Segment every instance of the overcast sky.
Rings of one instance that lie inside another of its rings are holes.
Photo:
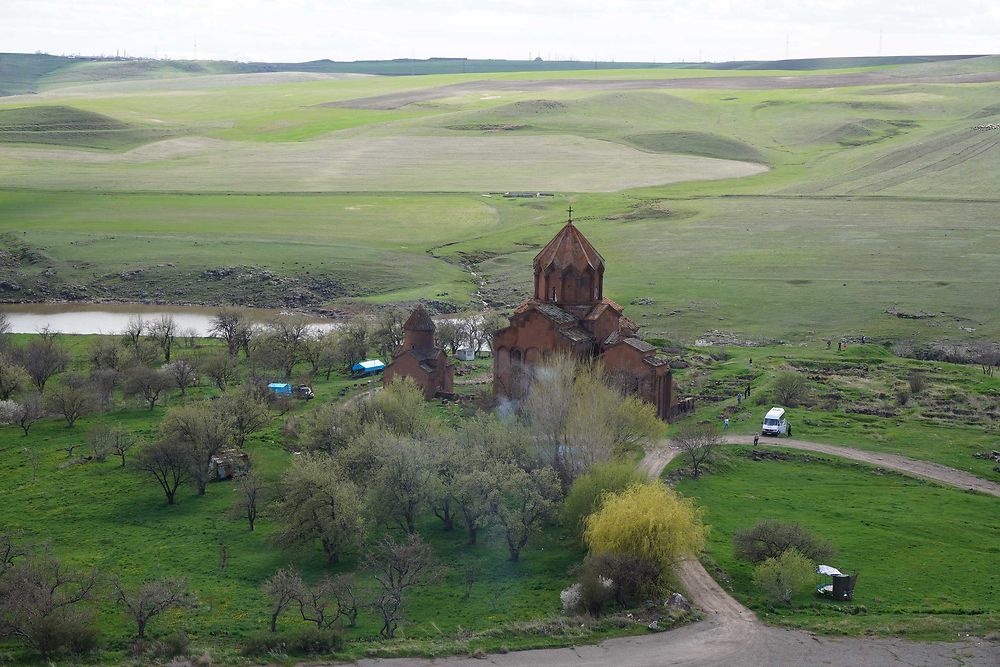
[[[613,60],[624,61],[739,60],[874,55],[886,55],[1000,53],[1000,0],[525,0],[344,0],[0,0],[0,52],[47,52],[55,54],[112,55],[119,51],[138,56],[271,61],[344,60],[445,56],[521,59],[540,55],[543,59]]]

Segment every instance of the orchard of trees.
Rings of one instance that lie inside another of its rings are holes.
[[[263,533],[270,549],[310,559],[325,573],[319,578],[288,565],[259,582],[261,599],[268,601],[266,635],[247,640],[247,652],[289,649],[285,628],[310,627],[309,645],[334,651],[342,642],[342,632],[366,618],[386,640],[397,636],[417,590],[444,582],[441,549],[458,552],[485,542],[501,545],[512,566],[535,557],[539,536],[547,531],[571,532],[589,552],[563,605],[567,612],[598,615],[610,607],[625,608],[668,592],[669,571],[680,556],[697,552],[705,540],[699,511],[659,482],[647,482],[634,470],[633,454],[661,436],[663,428],[650,405],[618,393],[601,368],[561,356],[549,358],[518,410],[503,415],[485,411],[452,424],[436,416],[410,381],[399,381],[368,396],[289,409],[266,390],[268,378],[331,378],[374,349],[386,355],[401,342],[402,314],[388,310],[376,319],[356,319],[334,331],[316,331],[298,316],[281,316],[265,324],[254,323],[241,309],[220,309],[211,333],[220,343],[203,347],[166,317],[150,323],[135,318],[119,337],[95,337],[84,352],[71,355],[61,336],[45,331],[19,347],[0,331],[0,420],[27,437],[40,418],[57,417],[81,435],[66,446],[66,465],[108,462],[118,475],[132,475],[160,498],[165,513],[177,513],[217,490],[210,482],[219,457],[250,456],[251,467],[224,488],[233,500],[225,518],[237,529]],[[163,614],[175,616],[196,603],[188,581],[166,577],[125,584],[114,574],[65,567],[47,548],[4,533],[0,545],[0,633],[41,653],[86,652],[97,645],[94,600],[110,600],[134,628],[133,654],[157,657],[170,652],[165,640],[149,641],[146,630]],[[439,328],[447,348],[486,346],[500,322],[487,316]],[[156,417],[153,428],[138,433],[112,420],[90,418],[125,408]],[[286,451],[283,469],[268,473],[253,464],[261,446]],[[476,578],[471,569],[464,584],[466,597]],[[279,434],[265,443],[254,435],[262,431]],[[214,558],[217,545],[205,544],[206,557]],[[31,589],[49,590],[43,598],[31,598]],[[32,472],[38,474],[37,448],[33,448]],[[229,554],[220,550],[221,568]]]

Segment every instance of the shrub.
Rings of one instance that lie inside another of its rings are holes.
[[[777,402],[783,405],[790,406],[795,406],[805,399],[809,391],[808,383],[805,377],[798,373],[792,372],[785,372],[778,375],[774,383],[774,395]]]
[[[587,516],[600,508],[602,496],[607,493],[616,493],[624,490],[630,486],[644,482],[645,478],[637,469],[634,464],[613,462],[595,465],[589,473],[581,476],[574,481],[564,502],[562,515],[565,526],[582,533],[584,520]]]
[[[560,592],[560,598],[563,614],[571,614],[577,612],[582,607],[583,599],[580,583],[575,583]]]
[[[758,563],[769,558],[776,558],[789,549],[794,548],[801,554],[818,562],[831,559],[837,553],[831,543],[816,536],[800,524],[779,522],[765,519],[757,522],[751,529],[737,530],[733,538],[735,557],[754,563]]]
[[[588,556],[582,567],[582,579],[589,577],[602,577],[613,582],[612,593],[616,604],[621,607],[634,607],[639,605],[643,600],[659,596],[665,589],[661,570],[657,565],[635,557],[610,554],[601,554],[594,556]]]
[[[910,392],[908,388],[904,387],[899,387],[896,392],[896,401],[897,405],[901,406],[905,406],[908,404],[910,397]]]
[[[923,374],[915,370],[909,372],[907,379],[911,394],[917,395],[923,392],[926,387],[926,380]]]
[[[76,655],[85,655],[96,650],[100,643],[99,633],[91,613],[73,611],[51,614],[38,618],[32,625],[31,629],[33,646],[42,654],[46,656],[62,652],[66,652]]]
[[[583,608],[593,617],[599,617],[606,604],[614,598],[615,582],[609,578],[592,569],[585,569],[580,582],[580,590]]]
[[[244,641],[242,649],[243,653],[248,656],[260,656],[273,654],[302,655],[310,655],[325,654],[342,650],[344,646],[343,636],[338,632],[330,630],[319,630],[312,628],[298,631],[277,633],[265,632],[253,634]]]
[[[810,583],[815,567],[815,563],[803,555],[795,548],[790,548],[776,558],[769,558],[765,560],[756,567],[753,577],[754,584],[766,595],[770,602],[774,604],[783,603],[791,605],[793,595],[804,588]]]

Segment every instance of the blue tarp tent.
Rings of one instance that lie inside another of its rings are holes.
[[[357,375],[367,375],[379,372],[385,369],[385,365],[381,360],[375,359],[370,360],[365,360],[357,363],[352,366],[352,372]]]
[[[292,395],[292,385],[288,383],[271,383],[267,386],[269,390],[278,395]]]

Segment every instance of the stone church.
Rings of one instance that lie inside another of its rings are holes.
[[[454,367],[450,362],[444,350],[436,346],[434,341],[435,327],[434,322],[422,305],[418,305],[403,325],[404,333],[403,342],[395,352],[392,360],[383,372],[383,382],[387,384],[397,377],[410,377],[421,388],[426,399],[430,399],[439,394],[450,394],[453,390]]]
[[[494,390],[497,396],[517,399],[524,396],[530,382],[534,366],[542,361],[547,353],[565,351],[579,358],[600,360],[614,381],[654,405],[658,416],[666,421],[678,413],[678,390],[667,359],[658,355],[655,347],[638,337],[638,325],[624,315],[622,306],[603,296],[605,265],[603,258],[573,223],[571,208],[569,220],[534,259],[534,295],[519,306],[510,318],[510,326],[497,333],[494,339]]]

